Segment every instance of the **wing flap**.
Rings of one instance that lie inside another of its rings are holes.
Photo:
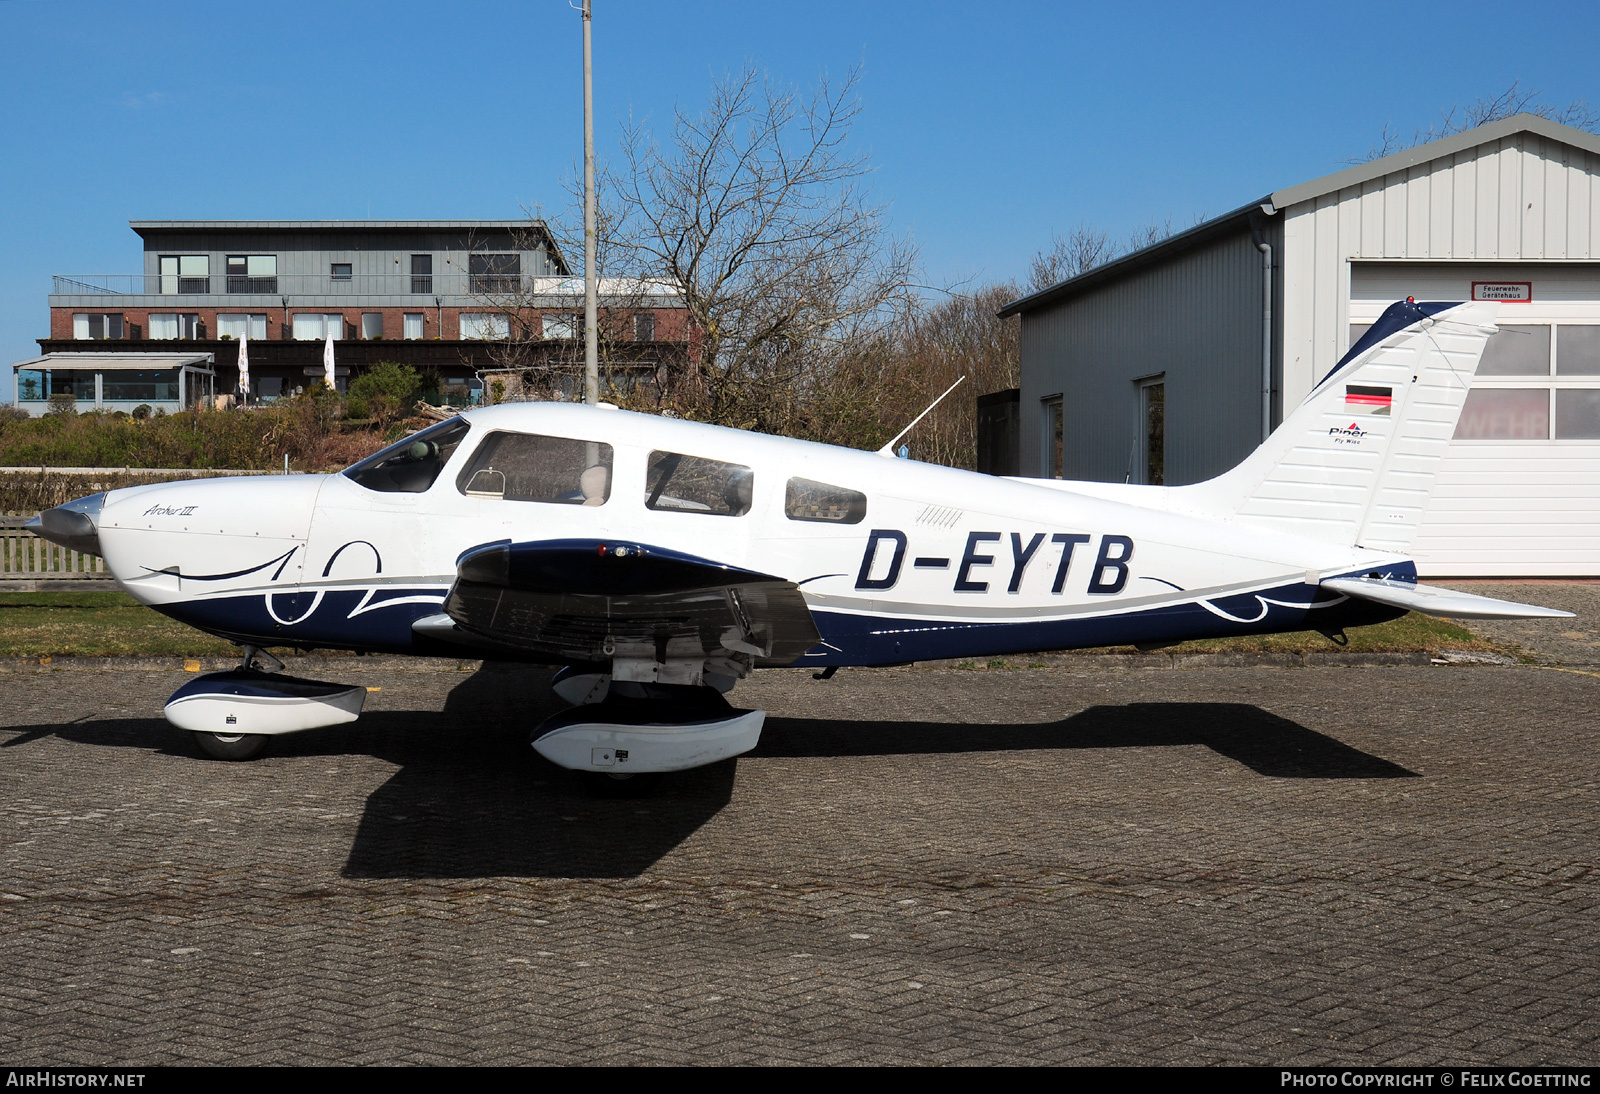
[[[1370,578],[1334,578],[1320,581],[1321,587],[1349,596],[1368,600],[1393,607],[1418,611],[1430,615],[1460,618],[1565,618],[1574,616],[1572,612],[1501,600],[1419,584]]]
[[[666,662],[742,655],[758,666],[790,665],[821,639],[802,595],[794,582],[646,545],[565,540],[518,544],[493,543],[464,554],[443,612],[455,625],[454,639],[519,650],[559,662],[602,662],[616,657]],[[436,637],[447,637],[436,616],[424,630]]]

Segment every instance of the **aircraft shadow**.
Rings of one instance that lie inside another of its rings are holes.
[[[737,760],[670,776],[656,794],[643,797],[612,796],[607,789],[627,793],[627,784],[608,787],[555,767],[534,754],[528,744],[531,726],[561,705],[548,691],[549,670],[491,663],[450,691],[443,712],[373,712],[354,725],[300,734],[273,742],[274,756],[369,754],[397,764],[400,769],[369,795],[342,873],[351,878],[577,877],[623,878],[639,876],[713,817],[731,801]],[[1249,704],[1151,703],[1094,707],[1054,723],[1001,724],[770,718],[754,757],[802,758],[1202,745],[1267,777],[1325,779],[1418,777],[1405,768]],[[0,748],[21,746],[46,735],[98,746],[151,748],[194,756],[186,736],[158,719],[127,719],[58,726],[20,727]]]
[[[632,786],[565,771],[543,760],[530,747],[530,732],[539,721],[565,706],[550,692],[551,669],[490,663],[449,692],[442,715],[416,715],[428,724],[416,733],[372,719],[375,752],[403,766],[369,797],[343,872],[349,878],[497,876],[623,878],[638,876],[722,810],[732,797],[737,760],[674,775],[665,794],[629,797]]]
[[[849,722],[815,719],[769,718],[753,757],[818,757],[1202,745],[1267,777],[1329,779],[1419,777],[1415,772],[1251,705],[1222,703],[1147,703],[1093,707],[1058,722],[1011,724],[968,724],[924,722]]]

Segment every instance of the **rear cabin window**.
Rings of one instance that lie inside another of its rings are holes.
[[[867,499],[862,492],[797,477],[789,479],[786,487],[785,514],[791,520],[810,522],[849,524],[860,523],[866,515]]]
[[[750,467],[678,453],[655,451],[650,454],[647,470],[645,506],[653,510],[688,512],[710,515],[741,516],[750,510],[753,490],[753,473]]]
[[[342,473],[365,488],[380,492],[399,492],[420,493],[429,489],[469,430],[469,425],[459,418],[454,418],[412,435],[351,466]]]
[[[609,444],[569,438],[495,431],[486,436],[457,480],[459,489],[465,496],[540,503],[597,506],[606,503],[611,489],[613,450]]]

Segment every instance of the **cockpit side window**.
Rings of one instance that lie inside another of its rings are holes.
[[[365,488],[381,492],[422,493],[430,488],[471,427],[467,422],[457,417],[422,430],[347,468],[343,474]]]
[[[741,516],[750,510],[753,492],[753,471],[747,466],[734,464],[672,452],[655,451],[650,454],[647,470],[645,504],[648,509],[716,515]]]
[[[495,431],[486,436],[456,480],[458,488],[465,496],[529,502],[598,506],[609,500],[614,452],[610,444],[569,438]]]
[[[797,521],[845,524],[858,524],[866,517],[867,499],[863,492],[796,477],[789,480],[786,487],[785,512],[788,519]]]

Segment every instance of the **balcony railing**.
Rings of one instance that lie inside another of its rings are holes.
[[[177,278],[155,274],[86,274],[53,276],[52,295],[136,295],[151,296],[246,295],[282,297],[408,297],[423,306],[435,297],[468,297],[500,302],[523,295],[582,298],[583,278],[534,276],[499,273],[470,274],[465,271],[451,270],[427,275],[400,273],[333,278],[330,274],[257,277],[230,274],[222,278]],[[599,291],[612,302],[626,298],[652,299],[652,306],[664,306],[661,297],[673,295],[665,287],[637,280],[602,278]]]

